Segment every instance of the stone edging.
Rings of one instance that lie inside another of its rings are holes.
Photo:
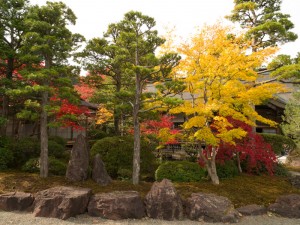
[[[231,223],[238,222],[242,216],[264,215],[269,211],[283,217],[294,218],[300,218],[300,194],[292,194],[279,197],[274,204],[272,204],[267,208],[263,206],[255,205],[250,205],[234,209],[233,205],[229,199],[224,197],[212,194],[198,193],[192,194],[190,198],[183,202],[173,185],[170,181],[166,179],[160,182],[155,182],[143,201],[137,191],[128,191],[105,193],[92,195],[92,189],[60,186],[48,189],[32,194],[21,192],[13,192],[0,195],[0,210],[9,211],[23,211],[32,212],[34,216],[43,217],[50,217],[62,219],[67,219],[86,212],[90,215],[112,220],[129,219],[140,219],[147,216],[148,218],[167,220],[181,220],[185,218],[198,221],[203,220],[207,222],[227,222]]]

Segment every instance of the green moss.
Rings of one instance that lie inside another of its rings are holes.
[[[243,174],[241,175],[230,179],[222,180],[220,185],[212,185],[209,181],[198,183],[186,183],[176,184],[176,187],[181,195],[185,198],[189,197],[193,193],[198,192],[213,193],[222,196],[227,197],[234,203],[235,207],[238,207],[250,204],[256,204],[268,206],[271,202],[272,204],[278,196],[290,193],[296,193],[300,194],[300,190],[293,187],[291,185],[285,177],[265,176],[256,176]]]

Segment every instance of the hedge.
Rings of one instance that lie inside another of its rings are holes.
[[[169,161],[161,164],[156,171],[155,176],[156,181],[160,181],[165,178],[170,180],[174,182],[190,182],[201,181],[205,175],[205,170],[199,166],[199,164],[194,162],[184,161]]]

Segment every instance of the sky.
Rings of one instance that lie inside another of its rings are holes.
[[[60,0],[73,10],[78,19],[75,26],[70,27],[71,31],[84,35],[87,40],[96,37],[101,37],[110,23],[118,22],[123,19],[124,14],[130,10],[139,11],[146,15],[154,18],[157,24],[156,28],[161,35],[165,34],[167,28],[175,28],[175,35],[182,37],[184,41],[195,32],[197,27],[201,28],[205,24],[213,24],[220,20],[224,21],[225,24],[232,24],[223,17],[229,15],[234,6],[233,0]],[[291,20],[295,26],[293,32],[297,33],[299,37],[297,41],[283,45],[277,54],[287,54],[293,57],[300,51],[300,0],[282,0],[281,12],[291,15]],[[46,0],[29,0],[33,4],[45,5]]]

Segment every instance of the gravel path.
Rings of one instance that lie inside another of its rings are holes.
[[[67,220],[62,220],[51,218],[47,218],[35,217],[31,214],[27,213],[13,212],[0,212],[0,225],[11,225],[9,224],[18,225],[56,225],[89,224],[117,225],[225,225],[222,223],[206,223],[201,221],[199,222],[187,220],[181,221],[167,221],[147,219],[139,220],[124,220],[118,221],[106,220],[99,218],[95,217],[91,217],[85,214],[79,216],[75,218],[71,218]],[[259,216],[243,217],[241,221],[236,224],[241,225],[300,225],[300,219],[291,219],[274,216],[262,215],[264,216]]]

